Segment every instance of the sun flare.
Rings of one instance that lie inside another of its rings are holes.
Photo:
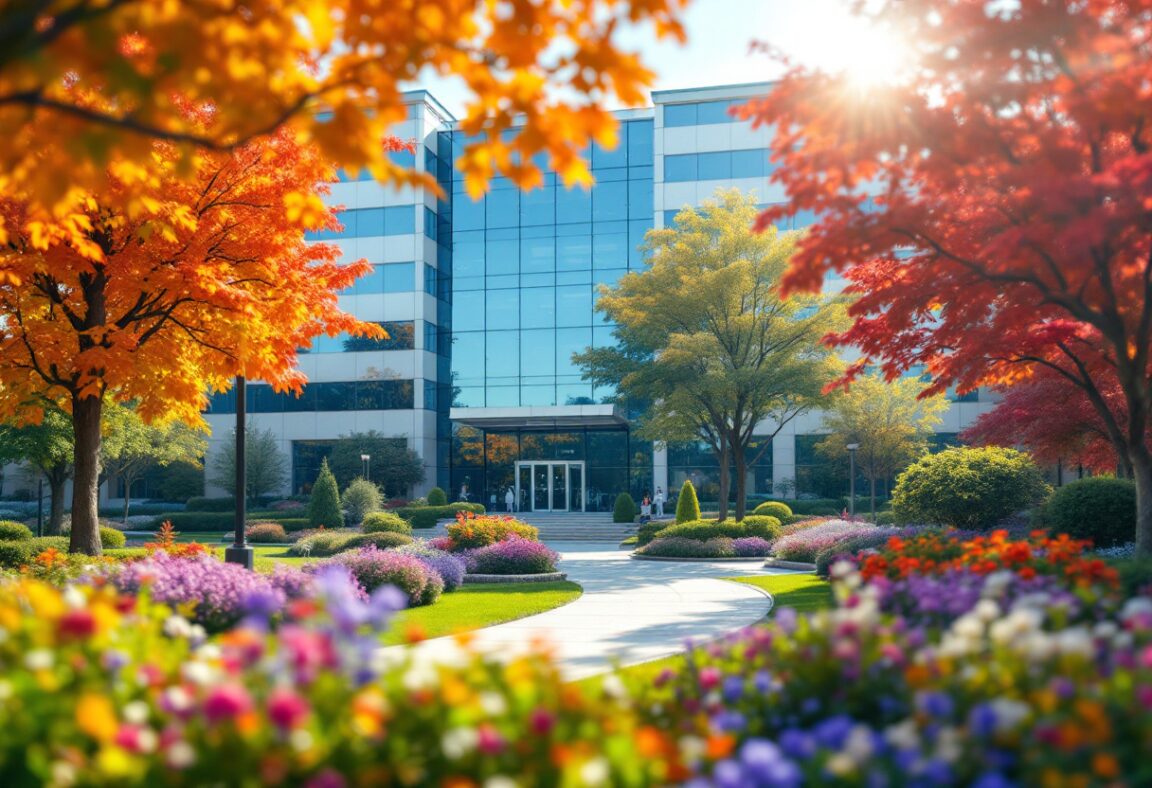
[[[862,17],[841,13],[830,17],[827,23],[812,31],[811,35],[792,48],[795,59],[804,64],[831,73],[845,75],[852,85],[863,90],[897,82],[912,64],[912,47],[897,31]]]

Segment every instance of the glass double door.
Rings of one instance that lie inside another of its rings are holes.
[[[515,484],[521,511],[550,512],[584,511],[584,462],[537,462],[517,462]]]

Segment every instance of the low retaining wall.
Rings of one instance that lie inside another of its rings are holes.
[[[768,558],[764,563],[765,567],[815,572],[817,566],[813,563],[790,561],[773,558]]]
[[[554,572],[550,573],[515,575],[478,574],[464,574],[463,584],[524,583],[532,583],[555,582],[565,580],[567,576],[565,572]]]
[[[765,561],[763,557],[717,557],[713,558],[681,557],[651,556],[633,553],[630,557],[634,560],[659,561],[672,562],[682,562],[713,563],[717,562],[732,563],[757,563]]]

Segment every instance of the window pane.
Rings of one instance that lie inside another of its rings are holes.
[[[556,220],[558,224],[587,222],[591,220],[591,210],[592,206],[591,191],[578,187],[569,188],[565,187],[557,187],[556,194]]]
[[[624,233],[594,236],[593,255],[594,269],[626,268],[628,263],[628,236]]]
[[[415,206],[384,207],[385,217],[385,227],[383,235],[398,235],[411,234],[415,232]]]
[[[484,375],[484,334],[480,332],[456,332],[452,338],[452,367],[458,383],[464,386],[481,383]]]
[[[516,189],[502,190],[494,189],[487,194],[486,220],[488,228],[516,227],[519,223],[519,193]]]
[[[455,230],[479,230],[484,228],[485,222],[485,198],[481,197],[474,201],[465,191],[453,194],[453,210],[452,223]]]
[[[519,270],[519,243],[514,240],[495,240],[489,239],[486,244],[486,272],[489,276],[505,274],[517,274]]]
[[[485,248],[483,232],[468,232],[464,233],[455,233],[453,239],[452,272],[457,277],[480,276],[484,275],[484,258]]]
[[[762,177],[767,174],[767,166],[768,150],[741,150],[732,152],[732,177],[737,178]]]
[[[607,168],[628,166],[628,134],[630,124],[624,123],[619,125],[619,138],[617,147],[610,151],[597,144],[593,144],[592,163],[593,168]]]
[[[732,175],[731,152],[698,153],[698,176],[700,180],[730,179]]]
[[[697,159],[695,154],[664,156],[664,173],[666,182],[680,182],[697,180]]]
[[[649,180],[631,180],[628,184],[628,215],[630,219],[638,219],[642,218],[650,220],[653,215],[653,182]]]
[[[560,237],[556,238],[557,260],[557,271],[591,269],[592,255],[592,240],[590,236],[575,236],[573,237]]]
[[[487,379],[489,383],[495,382],[498,384],[501,378],[510,379],[504,382],[511,382],[519,377],[520,372],[519,331],[489,331],[487,335],[486,350],[486,365]]]
[[[664,125],[667,127],[674,127],[694,125],[697,123],[697,110],[695,104],[686,104],[682,105],[665,105],[664,110]]]
[[[710,124],[729,123],[735,120],[729,113],[729,109],[733,104],[738,103],[730,100],[715,101],[703,102],[697,105],[697,123],[701,125]]]
[[[521,328],[549,328],[555,326],[555,288],[531,288],[522,291],[521,308]]]
[[[593,221],[609,221],[627,218],[628,201],[627,203],[628,187],[627,181],[617,181],[615,182],[599,182],[594,186],[592,195],[593,203]]]
[[[521,332],[521,378],[530,383],[533,378],[547,377],[551,379],[555,374],[555,332],[549,329],[536,329]]]
[[[653,162],[653,153],[654,125],[652,120],[631,122],[627,123],[628,129],[628,158],[629,166],[633,168],[640,166],[650,166]]]
[[[557,307],[557,326],[586,326],[592,323],[592,289],[589,285],[561,286],[556,289]]]
[[[393,293],[398,292],[410,292],[415,290],[415,263],[399,263],[384,266],[385,286],[385,292]]]
[[[489,330],[496,329],[511,329],[518,328],[520,291],[516,289],[503,289],[499,290],[487,290],[486,295],[487,326]]]
[[[452,327],[455,331],[484,330],[485,326],[485,315],[484,290],[455,292],[452,308]]]
[[[592,328],[584,328],[565,328],[556,330],[556,372],[559,382],[579,383],[581,379],[579,367],[572,363],[571,358],[573,354],[585,351],[592,343]]]
[[[520,223],[525,226],[548,225],[555,221],[555,200],[556,186],[545,186],[522,193],[520,201]]]
[[[555,238],[549,237],[545,238],[525,238],[521,240],[521,274],[553,272],[555,268]]]
[[[356,217],[356,230],[354,234],[360,237],[385,235],[385,208],[373,208],[355,211]]]
[[[385,273],[383,265],[374,265],[370,273],[357,280],[353,287],[355,293],[362,295],[379,294],[385,292]]]
[[[485,399],[487,407],[515,407],[520,405],[520,388],[517,386],[489,386],[486,390]]]

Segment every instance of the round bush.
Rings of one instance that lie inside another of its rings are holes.
[[[35,537],[31,542],[31,554],[33,557],[49,549],[54,549],[62,553],[67,553],[70,546],[70,539],[66,536],[45,536],[41,537]]]
[[[697,494],[695,488],[690,480],[685,480],[678,497],[675,520],[677,524],[698,521],[702,518]]]
[[[429,506],[444,506],[448,504],[447,496],[444,490],[437,486],[431,489],[428,494],[426,499]]]
[[[633,522],[639,510],[630,494],[625,492],[616,496],[613,512],[613,523],[629,523]]]
[[[412,606],[431,604],[437,600],[443,588],[443,580],[423,563],[413,556],[381,550],[372,544],[358,550],[340,555],[322,564],[315,564],[309,568],[338,564],[347,568],[363,589],[369,593],[385,585],[393,585],[407,595]]]
[[[452,539],[455,550],[484,547],[514,536],[525,540],[538,541],[538,529],[526,523],[510,517],[487,516],[464,517],[447,526],[447,534]]]
[[[675,538],[684,538],[705,541],[721,537],[731,539],[755,536],[770,541],[779,537],[781,527],[778,518],[765,516],[759,517],[747,517],[743,522],[730,521],[718,522],[707,520],[701,520],[668,526],[657,532],[656,539]]]
[[[413,526],[397,514],[389,512],[372,512],[364,517],[362,528],[365,533],[372,533],[391,532],[403,534],[411,534]]]
[[[20,522],[8,520],[0,521],[0,540],[5,541],[17,541],[30,540],[34,538],[34,534],[29,527]]]
[[[371,482],[362,478],[355,478],[344,491],[342,497],[342,504],[347,512],[350,524],[357,524],[362,523],[366,516],[382,508],[383,498],[378,488]]]
[[[116,549],[123,548],[126,544],[127,539],[124,533],[116,529],[105,526],[99,526],[99,533],[102,547],[106,549]]]
[[[33,555],[33,544],[32,539],[26,540],[14,540],[0,541],[0,568],[18,568],[28,563]]]
[[[334,555],[344,549],[348,540],[357,534],[351,531],[330,529],[324,529],[312,535],[301,538],[288,549],[289,554],[295,556],[305,556],[322,557]]]
[[[460,557],[434,547],[427,542],[421,541],[396,548],[396,552],[413,556],[440,575],[444,585],[444,591],[449,592],[456,590],[462,583],[466,568],[464,560]]]
[[[468,552],[464,557],[469,573],[506,575],[547,573],[556,571],[556,564],[559,559],[559,554],[539,542],[513,536],[505,540]]]
[[[344,540],[344,544],[338,552],[341,552],[370,545],[383,549],[387,549],[404,546],[412,543],[412,537],[392,532],[380,532],[378,533],[369,533],[353,534]]]
[[[258,522],[249,525],[246,531],[246,537],[249,542],[256,543],[284,543],[290,541],[283,526],[278,523],[268,522]]]
[[[897,521],[933,524],[945,524],[967,529],[992,527],[1000,520],[1044,500],[1051,491],[1029,456],[1015,450],[997,447],[971,448],[950,449],[923,457],[899,475],[893,494],[892,503]]]
[[[1136,491],[1133,481],[1114,478],[1097,477],[1077,480],[1059,488],[1045,506],[1043,512],[1044,524],[1056,533],[1064,533],[1078,539],[1091,539],[1096,547],[1109,547],[1135,541]]]
[[[753,514],[759,516],[772,516],[783,522],[788,518],[793,517],[793,511],[789,506],[781,502],[769,501],[765,501],[754,508]]]

